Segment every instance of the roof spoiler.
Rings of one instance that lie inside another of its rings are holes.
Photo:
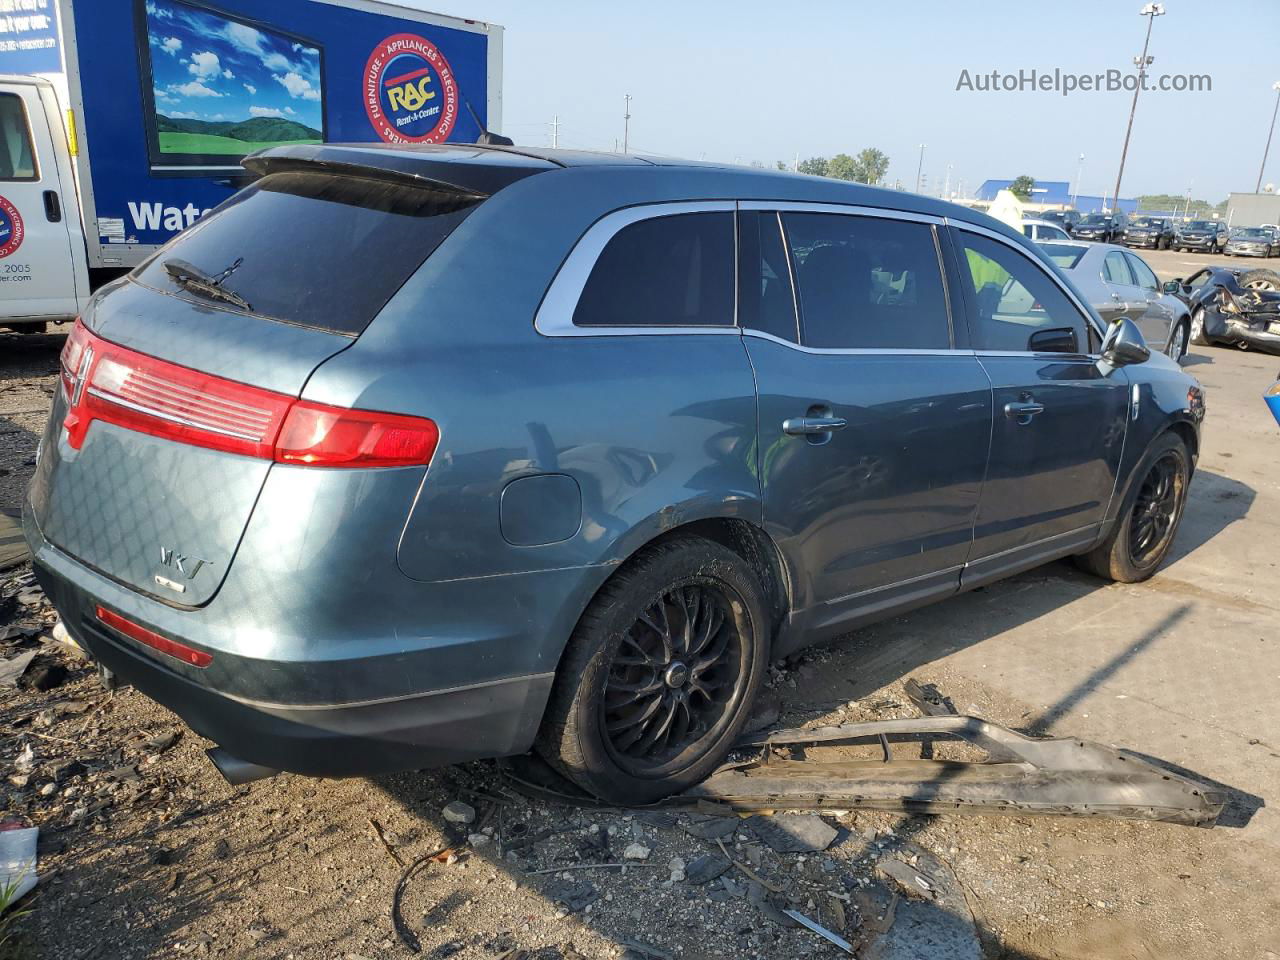
[[[318,173],[363,178],[453,194],[460,200],[468,199],[477,201],[485,199],[494,191],[482,191],[468,185],[404,170],[321,157],[304,157],[271,153],[263,155],[254,155],[244,158],[242,165],[258,178],[271,174],[297,172]]]

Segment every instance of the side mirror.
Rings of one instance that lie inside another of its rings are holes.
[[[1150,351],[1136,325],[1128,318],[1120,318],[1108,330],[1102,346],[1101,359],[1114,368],[1146,362],[1150,356]]]
[[[1049,353],[1065,353],[1072,354],[1080,352],[1075,330],[1069,327],[1039,329],[1030,336],[1027,349],[1032,352]]]
[[[1176,278],[1176,279],[1164,282],[1161,289],[1164,293],[1173,294],[1177,294],[1181,292],[1182,284],[1182,278]]]

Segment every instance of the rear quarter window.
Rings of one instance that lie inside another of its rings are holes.
[[[359,335],[402,285],[478,204],[479,199],[451,192],[371,178],[308,172],[273,173],[248,187],[171,243],[136,272],[134,278],[150,287],[223,309],[239,309],[189,292],[172,279],[164,264],[173,259],[189,263],[211,277],[231,269],[222,282],[225,289],[244,299],[254,315],[350,336]]]
[[[574,311],[573,322],[579,326],[733,326],[734,320],[735,257],[733,213],[725,211],[678,214],[649,218],[626,226],[610,239],[593,267]]]

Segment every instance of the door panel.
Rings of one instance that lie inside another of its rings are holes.
[[[799,306],[799,344],[785,342],[773,331],[787,326],[753,307],[742,315],[748,329],[744,342],[756,374],[759,409],[759,464],[766,527],[782,550],[793,575],[794,603],[815,630],[849,625],[856,615],[955,590],[971,544],[973,521],[986,464],[991,422],[990,383],[973,354],[951,350],[952,332],[934,227],[927,223],[831,213],[783,212],[783,242],[777,242],[778,220],[747,220],[740,275],[746,278],[747,303],[764,302],[780,277],[788,284],[772,298],[773,310]]]
[[[1113,492],[1127,424],[1128,381],[1120,370],[1105,376],[1088,354],[1088,319],[1042,267],[1010,244],[963,230],[951,232],[972,282],[961,283],[971,337],[992,386],[993,416],[990,459],[974,531],[973,561],[1019,549],[1035,556],[1037,543],[1096,526],[1103,518]],[[1057,330],[1076,329],[1079,353],[1041,353],[1015,349],[1013,331]]]
[[[969,555],[974,517],[986,465],[991,423],[991,389],[985,373],[973,355],[873,355],[808,353],[770,340],[748,336],[744,340],[756,372],[759,392],[760,463],[766,527],[800,574],[797,606],[831,602],[865,591],[959,566]],[[847,421],[847,426],[824,437],[787,435],[782,425],[790,419],[821,413]]]
[[[1141,331],[1149,347],[1155,351],[1164,351],[1170,337],[1175,313],[1161,293],[1158,280],[1148,265],[1135,254],[1125,253],[1135,279],[1135,288],[1142,297],[1143,310],[1134,310],[1132,318]]]
[[[63,194],[51,131],[37,86],[30,84],[0,84],[0,319],[28,317],[71,317],[78,312],[68,220],[78,216],[73,190]]]

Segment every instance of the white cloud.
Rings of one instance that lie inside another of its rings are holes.
[[[182,119],[197,119],[197,115],[195,113],[184,111],[169,111],[166,115],[171,118]]]
[[[223,77],[227,79],[234,79],[235,75],[230,69],[225,69],[223,72]]]
[[[191,62],[188,69],[191,74],[199,78],[209,78],[217,76],[222,70],[218,55],[207,51],[193,54],[191,58]]]
[[[290,72],[283,75],[278,75],[274,78],[296,99],[315,101],[320,100],[320,93],[312,86],[310,82],[296,72]]]
[[[182,48],[183,44],[180,38],[173,37],[167,37],[159,44],[162,50],[172,56],[175,56]]]
[[[251,116],[256,117],[284,118],[284,113],[277,108],[252,105],[248,108]]]
[[[245,90],[252,95],[257,94],[257,88],[253,84],[245,83],[243,85]]]
[[[263,52],[264,36],[259,31],[246,25],[235,22],[228,22],[225,33],[226,38],[240,51],[260,58]]]
[[[220,97],[224,95],[210,88],[198,81],[192,81],[185,84],[179,85],[171,85],[170,90],[188,97]]]

